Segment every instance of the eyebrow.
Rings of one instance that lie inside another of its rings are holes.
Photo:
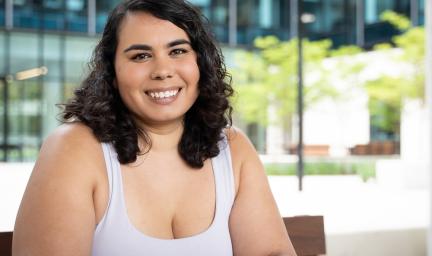
[[[144,44],[133,44],[126,48],[123,52],[125,52],[125,53],[132,50],[152,50],[152,47],[148,45]],[[175,40],[166,44],[166,48],[170,48],[178,45],[185,44],[191,45],[191,44],[188,40],[182,39],[178,39],[176,40]]]

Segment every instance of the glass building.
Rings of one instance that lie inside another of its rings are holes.
[[[69,98],[87,72],[86,65],[106,21],[109,11],[120,1],[112,0],[0,0],[0,68],[0,161],[33,161],[44,137],[58,125],[57,116],[60,110],[55,105]],[[380,14],[385,10],[392,10],[410,17],[413,25],[424,25],[424,0],[302,0],[302,17],[307,17],[314,21],[303,25],[303,35],[311,39],[332,38],[334,46],[354,44],[367,48],[378,42],[385,42],[398,32],[388,24],[380,21]],[[201,9],[212,25],[214,33],[226,52],[237,47],[251,46],[255,37],[266,35],[275,35],[284,40],[295,36],[295,3],[301,0],[191,0],[190,2]],[[252,138],[259,135],[251,134]]]

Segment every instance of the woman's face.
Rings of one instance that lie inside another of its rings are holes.
[[[123,101],[128,108],[135,116],[139,123],[146,126],[152,125],[169,124],[173,122],[181,122],[185,114],[199,96],[198,83],[200,76],[196,53],[191,47],[190,40],[185,31],[168,21],[159,19],[145,12],[136,12],[127,14],[120,27],[118,37],[118,44],[115,56],[116,85]]]

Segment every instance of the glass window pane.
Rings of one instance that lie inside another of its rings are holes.
[[[14,26],[21,28],[41,29],[48,30],[62,30],[78,32],[87,32],[87,1],[83,0],[48,0],[44,1],[38,0],[14,0]]]
[[[65,79],[68,81],[81,81],[87,71],[87,64],[90,59],[93,50],[97,42],[94,38],[90,37],[75,37],[66,37],[64,59],[65,57]]]
[[[203,14],[209,21],[212,27],[213,32],[216,38],[219,42],[228,43],[228,12],[229,14],[228,5],[228,0],[193,0],[189,2],[195,6],[200,9]]]
[[[6,26],[5,25],[5,2],[4,0],[0,0],[0,27]]]
[[[8,52],[6,48],[5,41],[5,34],[2,30],[0,33],[0,60],[3,60],[1,61],[0,62],[0,75],[2,75],[6,74],[7,70],[6,69],[5,57],[6,58],[5,54]]]
[[[106,1],[96,1],[96,32],[98,33],[102,33],[109,14],[112,9],[118,4],[118,0],[108,0]]]
[[[64,0],[45,0],[44,2],[43,15],[42,15],[44,22],[43,21],[43,26],[45,30],[64,30],[65,28],[65,7]]]
[[[14,12],[13,15],[13,21],[14,27],[25,28],[31,28],[35,29],[41,27],[41,10],[42,6],[41,1],[23,0],[14,0],[13,3]]]
[[[36,77],[23,80],[15,80],[10,83],[9,98],[9,136],[8,136],[10,144],[19,148],[18,150],[11,150],[9,153],[9,160],[33,160],[39,148],[42,141],[42,122],[43,110],[42,105],[43,81],[42,77]],[[13,58],[11,57],[10,70],[15,77],[18,72],[38,67],[42,64],[40,52],[41,38],[35,34],[12,32],[10,35],[10,53]]]
[[[87,19],[87,1],[83,0],[67,0],[66,3],[66,30],[70,31],[81,32],[87,32],[87,28],[88,24]]]
[[[365,0],[365,23],[368,24],[376,23],[380,22],[380,16],[384,11],[389,10],[395,11],[408,17],[410,16],[410,0]]]
[[[317,0],[315,1],[305,1],[303,4],[303,15],[308,15],[314,19],[312,19],[304,24],[304,34],[311,39],[319,39],[328,38],[333,41],[333,46],[338,46],[344,44],[355,44],[356,4],[356,0]]]
[[[284,40],[288,39],[290,35],[289,36],[290,15],[286,15],[290,13],[289,1],[275,0],[261,0],[257,1],[251,0],[238,0],[237,14],[238,44],[250,44],[257,36],[275,35]]]
[[[419,25],[424,25],[425,23],[425,0],[419,0],[419,8],[418,12],[419,18]]]
[[[380,15],[385,11],[390,10],[405,15],[406,17],[410,17],[410,0],[365,0],[365,39],[367,47],[380,42],[388,41],[391,37],[400,33],[398,30],[388,23],[380,21]]]

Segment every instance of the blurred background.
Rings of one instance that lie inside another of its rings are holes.
[[[425,42],[428,33],[425,28],[427,0],[189,0],[206,16],[223,51],[236,93],[232,100],[234,107],[234,125],[246,132],[259,153],[269,176],[269,181],[282,215],[324,215],[327,255],[427,255],[427,237],[430,221],[430,114],[427,92],[426,52],[430,51]],[[0,117],[0,231],[12,230],[20,200],[43,139],[59,124],[57,103],[66,102],[88,72],[87,63],[103,29],[109,12],[119,1],[109,0],[0,0]]]

